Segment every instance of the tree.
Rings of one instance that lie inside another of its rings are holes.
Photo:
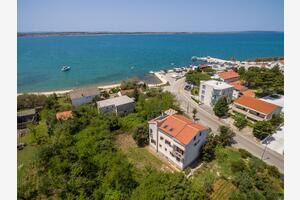
[[[272,119],[270,121],[274,128],[276,128],[281,125],[284,121],[284,119],[283,114],[274,114],[272,117]]]
[[[261,140],[262,140],[274,132],[274,129],[270,121],[260,121],[256,122],[254,126],[253,131],[254,136]]]
[[[197,109],[195,107],[192,112],[193,114],[193,119],[195,120],[196,119]]]
[[[224,147],[226,146],[230,146],[232,144],[233,138],[235,135],[235,134],[232,130],[231,131],[229,127],[225,126],[220,126],[219,129],[220,135],[216,138],[218,138],[219,144],[220,144]]]
[[[30,109],[41,106],[41,107],[45,106],[47,98],[45,95],[43,95],[27,94],[17,95],[17,108],[18,110],[23,109]]]
[[[210,75],[207,74],[207,73],[199,71],[191,71],[187,72],[185,76],[186,76],[186,81],[192,83],[194,85],[198,86],[200,85],[200,81],[209,80],[211,79]]]
[[[221,96],[223,97],[220,97],[214,106],[213,110],[214,110],[215,115],[219,117],[223,117],[227,115],[229,109],[227,99],[225,96]]]
[[[235,121],[234,120],[234,125],[240,130],[244,128],[247,124],[247,120],[244,115],[239,114],[235,114],[233,117]]]
[[[136,141],[137,145],[141,147],[144,146],[149,143],[149,133],[148,126],[146,124],[142,124],[140,125],[139,125],[134,129],[133,134],[133,139]]]
[[[200,154],[202,159],[203,160],[208,162],[213,160],[215,157],[215,149],[218,143],[218,142],[215,136],[211,135],[207,136],[205,144],[204,144],[200,150]]]

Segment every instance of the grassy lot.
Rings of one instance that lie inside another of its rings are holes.
[[[18,143],[26,143],[27,145],[25,148],[17,152],[17,173],[17,178],[18,184],[20,184],[26,172],[26,169],[32,160],[34,160],[38,149],[40,147],[37,145],[32,145],[30,142],[30,137],[29,133],[24,136],[18,138]]]
[[[131,163],[138,169],[136,174],[141,175],[145,173],[143,171],[153,169],[151,170],[169,171],[173,171],[173,169],[165,163],[151,153],[148,149],[144,147],[142,148],[137,146],[135,142],[130,134],[124,134],[124,133],[116,136],[115,141],[117,145],[127,157],[130,163]],[[137,178],[141,178],[143,177],[139,177]]]
[[[236,190],[236,187],[230,182],[224,179],[219,179],[214,183],[213,188],[213,192],[211,196],[211,199],[214,200],[218,200],[220,199],[225,200],[229,199],[230,195]]]

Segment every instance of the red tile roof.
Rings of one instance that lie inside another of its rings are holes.
[[[243,86],[243,81],[239,80],[234,82],[228,83],[231,85],[237,90],[242,92],[243,91],[247,90],[247,87]]]
[[[66,111],[62,112],[57,112],[56,115],[56,119],[58,120],[63,119],[61,120],[66,120],[72,117],[73,117],[72,112],[73,111]]]
[[[253,97],[255,97],[255,92],[252,90],[248,89],[248,90],[242,92],[244,96]]]
[[[242,96],[234,101],[235,104],[239,104],[240,105],[251,109],[261,113],[268,114],[272,112],[276,109],[278,108],[278,106],[274,104],[269,103],[255,98],[246,96]]]
[[[181,143],[185,145],[187,144],[201,131],[208,129],[208,128],[200,124],[197,124],[182,115],[175,114],[167,117],[165,119],[159,126],[159,127],[162,131],[170,136],[175,138]]]
[[[224,72],[220,72],[218,73],[219,77],[225,80],[232,79],[232,78],[236,78],[240,77],[238,73],[234,71],[230,70],[231,71]]]

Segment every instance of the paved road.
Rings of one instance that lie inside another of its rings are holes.
[[[204,109],[199,106],[196,102],[191,99],[189,93],[184,90],[185,78],[180,79],[176,81],[170,77],[166,77],[170,84],[170,86],[166,86],[164,89],[174,94],[179,102],[182,109],[184,111],[190,116],[192,116],[192,112],[195,107],[198,111],[196,116],[199,120],[198,121],[211,128],[213,132],[217,132],[220,125],[225,125],[230,126],[223,120],[221,120]],[[238,148],[242,148],[248,151],[258,158],[262,158],[261,157],[265,148],[265,146],[261,144],[256,142],[245,136],[240,134],[237,128],[231,126],[232,130],[237,134],[233,139],[237,142],[233,146]],[[276,166],[279,170],[282,174],[284,170],[284,157],[276,152],[272,150],[267,148],[262,159],[269,164]]]

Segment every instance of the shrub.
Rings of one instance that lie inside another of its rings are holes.
[[[235,161],[231,163],[231,171],[234,173],[240,172],[246,169],[247,167],[244,161],[242,160],[237,160],[239,161]]]
[[[246,158],[250,157],[251,159],[252,155],[252,154],[247,151],[243,149],[238,149],[238,150],[240,153],[242,158],[246,159]]]
[[[138,146],[142,147],[148,144],[149,142],[149,132],[147,124],[142,124],[137,126],[136,126],[133,131],[133,138],[136,142]]]
[[[234,120],[234,125],[240,130],[246,126],[247,124],[247,119],[245,118],[246,117],[240,114],[235,114],[233,117],[235,121]]]
[[[260,121],[256,122],[254,126],[253,131],[254,136],[261,140],[262,140],[268,136],[269,135],[273,133],[274,129],[271,123],[272,122],[266,121]]]

